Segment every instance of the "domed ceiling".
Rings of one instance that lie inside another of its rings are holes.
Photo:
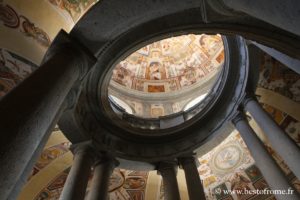
[[[0,98],[5,95],[13,88],[36,69],[41,61],[45,52],[58,31],[62,28],[69,31],[77,21],[96,0],[54,0],[30,1],[2,0],[0,4],[0,35],[2,39],[0,43]],[[234,133],[218,147],[199,159],[201,164],[198,170],[204,186],[207,199],[219,200],[224,199],[275,199],[268,197],[259,196],[245,197],[217,195],[213,193],[219,188],[236,189],[236,186],[253,189],[267,187],[256,168],[252,165],[253,161],[240,136]],[[264,56],[262,64],[258,88],[256,94],[260,96],[260,101],[272,117],[300,147],[300,116],[298,110],[300,99],[300,76],[273,59],[269,56]],[[173,45],[178,38],[167,39],[168,45],[164,46],[159,41],[158,56],[162,61],[152,59],[155,45],[151,45],[136,52],[125,61],[131,64],[136,63],[138,59],[147,63],[146,68],[153,62],[164,64],[157,68],[159,73],[154,73],[150,77],[150,69],[144,71],[145,76],[138,73],[141,65],[134,70],[130,69],[124,77],[133,77],[133,79],[144,81],[143,91],[149,92],[147,84],[154,81],[167,83],[170,79],[178,77],[179,83],[174,91],[178,91],[181,87],[185,87],[200,82],[199,78],[195,81],[183,86],[184,81],[180,82],[180,77],[186,77],[190,69],[198,68],[188,64],[181,70],[174,69],[177,74],[171,75],[163,61],[168,58],[176,65],[180,66],[180,55],[184,64],[193,62],[187,62],[188,55],[194,54],[194,63],[199,62],[196,55],[202,55],[209,62],[215,63],[214,59],[218,60],[224,56],[221,49],[211,60],[206,56],[213,55],[203,49],[200,43],[202,36],[183,36],[186,45]],[[68,149],[70,143],[65,137],[57,135],[56,130],[50,138],[43,153],[36,164],[29,179],[18,198],[20,200],[35,200],[58,199],[65,181],[68,170],[72,163],[73,156]],[[156,172],[136,172],[120,169],[116,169],[110,180],[110,196],[112,200],[126,200],[163,199],[163,190],[158,178],[153,178]],[[280,164],[281,168],[297,190],[300,191],[300,182],[287,168],[284,162],[269,145],[267,139],[263,137],[263,141],[276,162]],[[122,87],[133,89],[140,92],[133,80],[127,78],[129,84],[118,82],[118,78],[114,78],[114,82]],[[213,46],[221,41],[219,36],[213,36],[209,39],[204,39]],[[162,94],[172,90],[167,86],[164,91],[159,90],[150,94]],[[50,38],[49,43],[40,42],[40,38]],[[178,176],[179,186],[185,182],[184,178]],[[200,51],[190,51],[196,46]],[[18,22],[22,18],[22,22],[11,26],[14,22]],[[114,76],[118,75],[118,68],[114,71]],[[187,193],[186,188],[183,188],[179,191]],[[255,125],[260,137],[263,135]],[[46,34],[50,37],[41,37]],[[200,63],[206,63],[203,59]],[[126,66],[123,70],[130,68]],[[117,67],[121,68],[121,63]],[[228,174],[224,175],[225,170]]]
[[[209,74],[218,71],[224,61],[224,49],[222,40],[220,35],[198,35],[190,34],[176,37],[173,37],[158,41],[148,45],[138,50],[116,65],[112,75],[111,84],[116,83],[130,89],[143,92],[157,93],[177,91],[197,83]]]

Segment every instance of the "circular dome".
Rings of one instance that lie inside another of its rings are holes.
[[[202,30],[196,23],[189,22],[185,24],[177,23],[180,18],[176,15],[177,20],[172,20],[172,15],[164,18],[173,22],[168,27],[164,22],[158,26],[155,20],[148,23],[142,24],[127,32],[122,30],[118,37],[113,37],[96,53],[98,58],[97,62],[87,77],[75,107],[64,114],[60,121],[60,126],[65,132],[72,133],[73,141],[92,138],[99,151],[109,151],[118,157],[131,160],[152,162],[166,158],[181,155],[192,152],[208,140],[219,133],[237,108],[242,97],[247,79],[248,56],[245,42],[242,38],[228,35],[221,36],[224,47],[224,64],[213,85],[204,99],[192,106],[186,110],[170,115],[153,118],[144,118],[129,114],[134,109],[127,107],[127,111],[117,104],[129,105],[124,100],[123,96],[114,96],[110,98],[111,80],[116,66],[132,54],[147,45],[165,38],[186,34],[219,33],[215,31]],[[192,90],[200,81],[184,88],[171,92],[144,92],[127,88],[116,82],[115,83],[130,92],[138,93],[138,97],[144,94],[152,98],[156,95],[163,96],[170,96],[187,89],[191,94],[199,89]],[[182,92],[179,97],[187,98]]]
[[[193,34],[189,34],[160,40],[143,47],[130,55],[120,62],[115,65],[109,85],[108,94],[113,106],[127,113],[143,118],[158,118],[162,116],[166,116],[183,111],[185,111],[200,103],[211,90],[219,76],[224,62],[224,47],[222,39],[220,35],[209,35],[203,34],[199,35]]]

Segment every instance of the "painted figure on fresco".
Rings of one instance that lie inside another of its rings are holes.
[[[157,62],[152,62],[151,64],[150,62],[149,68],[149,72],[150,80],[161,80],[162,76],[161,71],[160,67],[161,69],[161,64]]]
[[[117,169],[116,169],[112,174],[110,178],[109,185],[109,192],[112,192],[118,189],[124,185],[125,180],[125,176],[123,172]]]
[[[143,55],[148,56],[149,54],[149,46],[147,46],[149,45],[145,46],[139,50],[137,52]]]
[[[162,54],[165,55],[170,55],[172,53],[171,49],[171,45],[170,40],[166,39],[167,40],[164,40],[160,43],[162,43],[161,47],[162,45]]]
[[[59,197],[61,193],[66,180],[69,172],[70,168],[67,169],[59,174],[59,175],[48,184],[47,187],[43,188],[43,190],[33,199],[36,200],[40,200],[55,199],[59,199]]]
[[[167,92],[176,91],[183,87],[189,86],[195,83],[199,80],[203,78],[208,74],[212,72],[217,72],[217,70],[222,64],[224,57],[222,57],[217,63],[215,57],[207,56],[199,44],[200,39],[203,38],[202,41],[203,45],[215,47],[214,54],[220,52],[223,48],[221,39],[219,36],[197,35],[192,35],[182,36],[165,39],[148,45],[140,49],[136,52],[130,55],[118,64],[113,71],[112,81],[114,81],[122,85],[134,90],[146,92]],[[214,37],[211,40],[210,37]]]
[[[18,57],[14,54],[4,49],[0,49],[0,97],[2,97],[3,96],[18,84],[32,72],[32,71],[37,67],[32,64],[26,64],[30,62],[25,63],[25,59],[22,59]]]
[[[96,2],[99,0],[48,0],[52,5],[56,6],[65,11],[70,15],[73,21],[73,22],[77,22],[80,17]]]
[[[216,51],[219,47],[218,47],[221,43],[222,45],[222,41],[220,36],[215,36],[205,35],[206,34],[202,35],[199,41],[200,45],[201,46],[203,51],[208,55],[206,56],[212,56]]]
[[[22,26],[21,31],[22,32],[28,36],[33,38],[39,42],[42,45],[47,47],[50,46],[51,41],[49,37],[43,30],[38,27],[35,26],[29,19],[24,16],[21,15],[20,18]]]
[[[145,187],[145,185],[146,181],[143,179],[139,177],[130,177],[132,178],[128,178],[125,180],[125,184],[123,186],[124,188],[129,189],[139,189]]]
[[[14,9],[8,5],[4,5],[0,0],[0,21],[6,26],[10,28],[18,28],[20,24],[20,21],[18,15]]]
[[[184,87],[189,86],[195,83],[196,81],[196,76],[195,76],[196,74],[194,70],[192,69],[187,69],[184,74],[185,75],[180,76],[180,79],[179,77],[181,87]]]
[[[124,61],[117,65],[115,70],[113,70],[113,77],[112,75],[113,80],[122,85],[131,88],[132,86],[132,82],[134,77],[134,73],[130,70],[127,69],[128,63],[129,62]]]
[[[231,145],[233,146],[228,146],[221,151],[217,153],[217,154],[214,159],[215,165],[222,169],[230,169],[236,166],[239,162],[241,158],[241,153],[239,149],[235,146]]]
[[[45,167],[52,161],[62,155],[69,151],[69,147],[70,143],[62,143],[48,148],[43,151],[39,158],[38,162],[35,164],[36,168],[37,168],[40,170]]]
[[[23,79],[29,75],[33,70],[36,66],[30,65],[27,64],[19,59],[18,59],[10,52],[6,50],[2,49],[0,49],[0,59],[1,69],[7,68],[7,70],[12,72],[14,75],[12,76],[15,76],[20,77],[14,81],[20,81],[20,79]]]
[[[18,29],[27,36],[31,37],[32,38],[42,45],[46,47],[50,46],[51,41],[49,37],[45,31],[38,27],[26,17],[22,15],[19,15],[11,6],[7,5],[4,5],[1,1],[0,3],[0,21],[7,27],[15,29]]]

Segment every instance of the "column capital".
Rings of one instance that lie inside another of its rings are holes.
[[[178,167],[178,162],[175,160],[165,160],[167,161],[162,161],[159,163],[158,164],[157,171],[158,169],[158,174],[162,176],[164,189],[165,193],[165,199],[168,200],[180,200],[180,197],[178,185],[176,176]]]
[[[247,121],[247,119],[244,113],[240,111],[238,111],[234,116],[232,119],[232,123],[235,125],[240,121]]]
[[[96,156],[96,155],[94,150],[92,146],[92,142],[90,141],[86,141],[84,142],[73,144],[70,146],[70,151],[75,155],[82,154],[86,154],[86,153],[91,155],[95,160]]]
[[[190,156],[186,157],[183,157],[179,158],[179,161],[184,171],[185,175],[186,182],[187,186],[188,193],[189,195],[189,199],[206,199],[205,196],[204,190],[201,182],[200,175],[198,171],[199,162],[198,161],[194,156]]]
[[[161,161],[158,165],[158,170],[160,170],[172,168],[178,166],[178,162],[174,160],[169,160],[167,161]]]
[[[244,98],[244,99],[242,103],[243,106],[245,107],[249,101],[257,101],[257,97],[256,99],[257,96],[253,93],[247,93]]]
[[[162,161],[158,163],[157,168],[158,174],[162,174],[160,173],[166,171],[170,170],[174,170],[176,174],[177,172],[178,162],[174,160],[168,160],[166,161]]]
[[[97,60],[91,52],[75,38],[70,36],[68,33],[63,30],[61,30],[54,39],[51,45],[48,49],[46,53],[42,62],[42,64],[46,62],[52,57],[59,52],[62,52],[73,55],[75,59],[78,59],[78,66],[80,71],[79,75],[78,80],[82,80],[90,69],[94,64]]]
[[[107,163],[108,164],[109,164],[112,169],[116,167],[120,164],[118,160],[117,160],[111,156],[107,155],[103,154],[105,155],[98,155],[96,156],[94,166],[95,166]]]
[[[197,162],[197,159],[192,155],[188,156],[185,156],[178,158],[179,162],[181,166],[188,164],[196,164],[194,165],[199,166],[199,162]]]
[[[73,163],[65,184],[61,195],[60,196],[60,200],[68,199],[84,199],[89,178],[91,171],[91,167],[94,161],[94,155],[91,153],[93,152],[89,141],[80,143],[71,146],[70,149],[74,155],[74,158]]]
[[[94,173],[90,190],[88,198],[90,200],[107,199],[108,194],[109,180],[114,168],[118,165],[118,161],[114,158],[112,156],[108,155],[105,153],[99,153],[101,154],[97,155],[96,161],[94,164]]]

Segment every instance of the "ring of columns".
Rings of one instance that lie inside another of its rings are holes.
[[[164,129],[152,130],[130,127],[123,119],[119,119],[114,113],[110,106],[109,102],[101,99],[102,97],[107,99],[106,94],[110,77],[106,76],[106,71],[110,70],[113,66],[114,60],[120,60],[117,56],[113,60],[109,59],[107,55],[113,55],[120,51],[123,52],[129,47],[123,43],[135,42],[128,40],[134,32],[128,34],[116,41],[105,50],[99,58],[97,63],[93,71],[88,78],[88,83],[83,89],[79,99],[80,103],[75,106],[74,109],[64,114],[63,119],[70,119],[70,113],[75,120],[73,125],[69,123],[60,122],[60,127],[68,137],[69,134],[72,141],[74,137],[83,135],[87,138],[93,137],[96,145],[100,148],[110,151],[118,157],[133,160],[147,161],[150,162],[157,161],[170,156],[175,157],[193,151],[200,146],[201,143],[205,143],[210,135],[215,134],[228,120],[234,113],[243,97],[248,75],[247,54],[244,40],[239,37],[225,37],[224,41],[225,57],[224,67],[221,75],[218,81],[218,86],[211,90],[215,90],[209,98],[206,98],[207,106],[192,118],[177,126]],[[131,118],[131,123],[139,123],[139,118]],[[205,117],[208,112],[214,120],[209,120]],[[76,135],[77,130],[81,130],[80,135]],[[187,117],[193,112],[188,112]],[[239,53],[241,56],[234,56]],[[145,124],[150,120],[145,120]],[[206,127],[201,125],[206,123]],[[164,119],[169,117],[165,115]],[[168,145],[164,145],[166,141]]]
[[[3,163],[0,170],[6,176],[0,180],[0,192],[4,199],[14,198],[14,192],[20,190],[23,181],[49,136],[52,129],[58,120],[63,131],[73,144],[74,162],[61,199],[82,199],[86,190],[88,176],[94,167],[93,188],[90,192],[90,199],[106,199],[109,175],[114,167],[129,164],[126,159],[145,163],[145,167],[153,166],[163,177],[166,196],[169,199],[180,199],[176,177],[178,165],[184,169],[190,199],[205,199],[202,186],[196,168],[197,164],[194,159],[194,152],[198,147],[214,138],[223,125],[232,123],[240,133],[271,188],[278,190],[292,190],[283,173],[248,123],[245,113],[249,112],[265,134],[274,148],[282,144],[284,148],[276,148],[279,154],[299,179],[299,161],[300,157],[299,149],[264,111],[246,86],[248,78],[249,68],[248,49],[244,39],[239,36],[226,36],[225,53],[227,53],[225,64],[228,73],[223,73],[224,79],[209,108],[200,117],[190,121],[186,126],[167,129],[170,134],[166,137],[135,136],[133,132],[113,125],[107,117],[103,105],[99,105],[98,87],[105,87],[105,75],[114,62],[129,51],[150,41],[175,34],[195,32],[228,33],[240,34],[246,38],[260,41],[298,59],[299,42],[292,42],[294,38],[299,39],[297,30],[289,26],[283,27],[262,15],[260,20],[250,17],[254,14],[243,3],[234,8],[246,13],[232,12],[221,6],[216,9],[209,7],[206,11],[214,11],[216,15],[223,16],[227,24],[217,20],[207,13],[198,12],[205,7],[198,1],[166,1],[159,6],[155,3],[144,5],[132,5],[131,9],[124,9],[121,3],[116,0],[99,4],[81,20],[69,35],[63,32],[58,35],[40,68],[0,101],[0,111],[10,114],[2,118],[1,131],[1,149],[0,159]],[[291,200],[300,198],[296,194],[287,196],[276,194],[276,199]],[[25,106],[13,104],[18,99],[24,98]],[[250,23],[243,19],[245,13],[249,14]],[[101,15],[105,15],[100,22],[96,21]],[[128,166],[128,168],[135,168],[134,164]],[[198,192],[193,186],[199,186]],[[237,26],[233,26],[237,22],[241,22]],[[98,12],[104,9],[108,12]],[[270,37],[270,30],[274,31]]]

